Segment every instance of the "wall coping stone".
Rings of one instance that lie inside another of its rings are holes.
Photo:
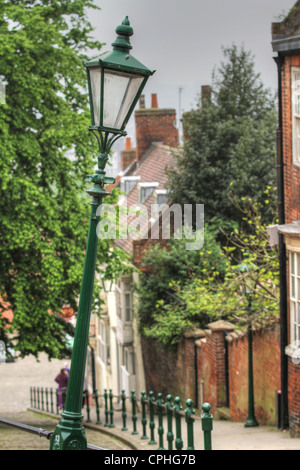
[[[193,329],[195,330],[191,330],[184,333],[184,337],[187,338],[198,338],[205,337],[205,331],[201,329]]]
[[[195,341],[195,345],[200,348],[203,347],[201,346],[207,342],[206,338],[202,338],[200,339],[199,339]]]
[[[231,323],[223,320],[221,320],[208,324],[209,329],[215,332],[216,331],[231,331],[235,330],[236,327]]]
[[[141,108],[143,109],[138,109],[135,111],[135,115],[141,116],[158,115],[172,115],[177,112],[176,111],[176,110],[172,108]]]

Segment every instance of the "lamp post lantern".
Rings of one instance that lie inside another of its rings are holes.
[[[256,427],[259,425],[257,420],[255,416],[254,395],[254,389],[253,366],[253,350],[252,327],[252,323],[251,318],[247,328],[248,348],[248,416],[244,424],[245,427]],[[247,310],[250,318],[252,311],[252,300],[253,294],[255,290],[255,283],[252,279],[248,277],[246,281],[247,273],[255,268],[254,264],[250,265],[246,263],[245,264],[241,264],[238,270],[242,275],[242,282],[243,292],[247,300]]]
[[[94,282],[98,239],[96,229],[100,219],[99,210],[103,197],[108,195],[103,185],[116,182],[114,178],[105,176],[105,166],[109,157],[109,153],[114,142],[119,138],[126,135],[125,128],[148,79],[155,72],[148,69],[130,54],[131,45],[130,41],[133,31],[127,16],[122,24],[116,28],[117,37],[114,43],[112,52],[101,56],[84,64],[87,70],[92,125],[88,128],[96,136],[99,151],[98,158],[98,167],[94,175],[88,176],[86,180],[94,185],[86,192],[92,197],[90,221],[80,297],[68,387],[65,407],[61,415],[61,419],[51,437],[50,450],[84,450],[88,447],[84,428],[82,424],[82,398],[90,319]]]

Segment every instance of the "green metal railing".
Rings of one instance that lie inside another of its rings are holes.
[[[50,440],[51,437],[53,433],[53,431],[46,430],[41,428],[39,428],[22,423],[18,422],[5,418],[0,417],[0,423],[9,426],[14,427],[22,431],[37,435],[40,437],[43,437],[49,440]],[[87,450],[107,450],[107,449],[90,444],[87,444]]]
[[[100,397],[104,405],[104,427],[111,428],[116,427],[115,418],[116,413],[121,413],[121,431],[128,431],[132,425],[131,435],[138,435],[137,424],[139,419],[142,430],[141,440],[149,440],[148,445],[158,445],[158,450],[165,450],[165,444],[168,450],[182,450],[185,446],[186,450],[195,450],[195,422],[200,420],[203,434],[204,450],[212,450],[212,441],[213,417],[210,412],[211,406],[207,403],[202,404],[202,414],[198,416],[193,408],[193,402],[190,398],[185,401],[185,410],[182,406],[180,397],[175,397],[172,402],[172,396],[168,394],[165,402],[161,393],[158,393],[156,399],[152,391],[147,394],[143,390],[139,401],[133,389],[128,397],[123,389],[121,395],[114,395],[111,389],[105,389],[103,395],[99,395],[97,389],[93,395],[94,410],[96,414],[95,423],[101,425],[100,412]],[[32,408],[46,412],[59,414],[59,394],[58,390],[36,387],[30,387],[30,400]],[[84,391],[87,423],[92,422],[89,395],[88,391]],[[114,407],[114,399],[118,400],[120,410],[116,411]],[[65,392],[63,389],[62,398],[64,403]],[[157,438],[155,438],[155,430],[157,424]],[[184,443],[183,434],[185,435],[186,443]],[[185,424],[186,432],[182,431]],[[149,436],[146,434],[148,426]],[[164,425],[167,429],[166,434]],[[130,420],[132,424],[128,425]]]

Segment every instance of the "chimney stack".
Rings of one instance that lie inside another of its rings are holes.
[[[209,85],[205,85],[201,87],[201,105],[204,106],[207,104],[210,104],[211,100],[211,88]]]
[[[172,147],[177,147],[179,144],[179,133],[176,127],[176,110],[167,108],[161,110],[158,106],[157,94],[152,94],[151,99],[151,108],[141,107],[135,111],[136,135],[136,156],[137,162],[139,162],[153,143],[159,142]]]
[[[126,137],[125,146],[125,150],[131,150],[131,139],[130,137]]]
[[[132,149],[131,146],[131,139],[130,137],[126,137],[125,144],[125,148],[121,153],[121,171],[124,171],[136,158],[136,149]]]
[[[158,105],[157,94],[152,94],[151,97],[151,108],[158,108]]]

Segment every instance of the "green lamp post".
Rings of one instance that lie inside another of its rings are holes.
[[[255,416],[254,397],[254,389],[253,366],[253,351],[252,328],[252,323],[250,319],[247,331],[248,343],[248,416],[244,424],[245,427],[256,427],[259,425],[257,420]],[[254,282],[249,275],[249,272],[253,271],[256,267],[255,265],[246,263],[244,263],[239,266],[238,270],[242,275],[242,282],[243,292],[247,300],[247,306],[248,316],[251,317],[252,309],[252,299],[256,286]]]
[[[129,38],[133,35],[133,31],[127,16],[122,24],[116,28],[117,37],[114,43],[112,52],[101,56],[84,64],[87,70],[92,125],[88,128],[96,137],[99,149],[98,160],[98,167],[95,174],[87,177],[87,181],[94,185],[86,192],[92,197],[90,222],[81,289],[68,387],[65,407],[61,415],[61,419],[51,437],[50,450],[84,450],[88,447],[83,424],[81,410],[90,318],[92,302],[98,240],[96,230],[100,218],[98,209],[107,193],[103,185],[116,182],[114,178],[105,176],[105,166],[108,160],[112,144],[119,138],[126,135],[125,128],[137,102],[148,79],[154,72],[147,68],[133,57],[130,53],[131,46]]]

